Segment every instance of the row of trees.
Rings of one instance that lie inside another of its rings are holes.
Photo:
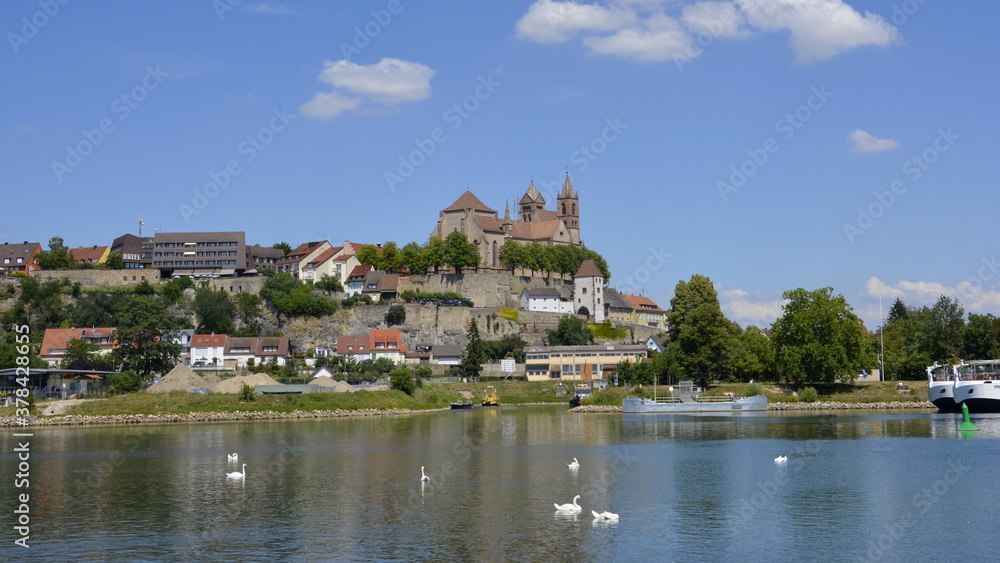
[[[64,239],[60,237],[53,237],[48,242],[49,250],[43,250],[36,254],[35,260],[43,270],[93,269],[119,269],[124,268],[124,263],[121,255],[117,253],[110,254],[104,263],[99,265],[79,262],[72,257],[70,250],[64,243]]]
[[[429,271],[437,273],[443,268],[454,267],[459,274],[465,269],[477,268],[480,263],[480,256],[476,246],[467,240],[465,235],[456,231],[449,234],[443,239],[432,236],[424,246],[411,241],[401,248],[394,242],[390,241],[379,247],[364,244],[356,256],[362,264],[372,264],[376,269],[391,272],[407,272],[413,274],[425,274]],[[536,242],[521,243],[508,238],[498,250],[498,263],[501,268],[512,271],[521,268],[549,275],[553,273],[572,275],[576,273],[585,259],[593,260],[606,278],[610,278],[610,272],[604,258],[595,251],[582,247],[567,245],[544,246]]]

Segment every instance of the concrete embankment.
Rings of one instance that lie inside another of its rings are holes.
[[[835,402],[787,403],[771,403],[767,406],[769,411],[796,410],[889,410],[912,409],[936,409],[933,404],[928,401],[894,401],[890,402],[867,402],[857,403]],[[586,405],[569,409],[570,412],[581,412],[585,413],[600,412],[621,412],[621,407],[613,405]]]
[[[130,414],[108,415],[72,415],[48,417],[27,416],[24,425],[17,417],[0,417],[0,427],[24,427],[78,425],[101,425],[157,423],[204,422],[243,421],[258,420],[323,418],[395,415],[408,414],[415,412],[408,409],[361,409],[353,410],[338,409],[330,410],[295,411],[289,412],[265,411],[203,412],[192,412],[184,414]]]

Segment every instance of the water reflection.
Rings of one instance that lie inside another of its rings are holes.
[[[442,560],[608,558],[618,560],[647,560],[654,553],[673,559],[810,559],[854,559],[863,556],[885,522],[903,522],[900,515],[919,514],[919,525],[902,525],[889,559],[945,556],[950,554],[920,529],[947,529],[950,514],[973,512],[977,519],[997,516],[997,509],[975,484],[996,480],[1000,415],[974,415],[979,435],[963,440],[957,433],[960,416],[909,412],[808,412],[732,416],[573,414],[556,407],[507,407],[392,417],[157,426],[36,429],[32,444],[32,512],[39,515],[31,555],[62,562],[84,552],[99,560]],[[992,545],[971,534],[961,547],[971,559],[996,553]],[[245,480],[227,480],[228,454],[236,451],[248,470]],[[579,494],[583,514],[553,514],[553,503],[563,503]],[[620,513],[621,523],[591,518],[591,510]],[[924,513],[914,508],[914,492],[930,490]],[[13,475],[17,459],[5,452],[0,470]],[[952,463],[976,469],[956,477]],[[12,480],[3,479],[3,494],[13,496]],[[6,434],[3,452],[14,450],[13,438]],[[574,472],[565,464],[576,456],[581,466]],[[425,466],[431,482],[420,482],[420,467]],[[777,455],[788,455],[787,464],[774,464]],[[770,550],[781,544],[787,557]]]

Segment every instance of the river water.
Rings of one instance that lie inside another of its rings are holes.
[[[1000,520],[1000,417],[985,414],[972,419],[982,430],[973,438],[958,435],[958,416],[922,412],[748,413],[736,416],[572,414],[563,407],[503,407],[395,416],[314,420],[32,429],[30,440],[30,489],[15,489],[17,437],[4,429],[0,493],[5,502],[3,561],[462,561],[507,560],[720,561],[997,560],[1000,546],[991,523]],[[14,546],[16,494],[30,492],[30,549]],[[580,515],[558,514],[553,504],[571,503],[576,494],[583,509]],[[591,510],[619,513],[617,523],[594,519]],[[224,476],[247,463],[244,480]],[[227,453],[239,453],[239,464],[229,464]],[[432,480],[420,482],[421,465]],[[566,467],[576,456],[580,469]]]

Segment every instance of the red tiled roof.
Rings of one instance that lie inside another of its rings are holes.
[[[604,276],[596,265],[594,261],[589,259],[583,261],[578,271],[575,275],[575,277],[599,277]]]
[[[470,191],[466,190],[453,204],[443,210],[444,212],[453,211],[459,211],[467,209],[492,213],[496,213],[497,212],[487,206]]]
[[[643,311],[665,313],[657,304],[647,297],[627,294],[620,294],[637,311]]]
[[[342,250],[342,247],[334,247],[326,250],[316,257],[306,265],[306,268],[314,268],[320,265],[335,255]]]
[[[370,335],[342,335],[337,337],[337,354],[369,353],[372,349]]]
[[[225,346],[228,335],[222,334],[197,334],[192,337],[191,345],[193,347]]]
[[[115,347],[113,337],[116,327],[91,327],[93,328],[46,329],[40,349],[39,356],[46,356],[51,355],[53,350],[65,350],[69,341],[73,339],[83,339],[88,340],[101,347]],[[93,342],[97,340],[104,340],[108,342]]]
[[[95,246],[91,247],[85,247],[70,249],[71,255],[74,261],[85,263],[97,263],[104,255],[108,248],[107,246]]]

